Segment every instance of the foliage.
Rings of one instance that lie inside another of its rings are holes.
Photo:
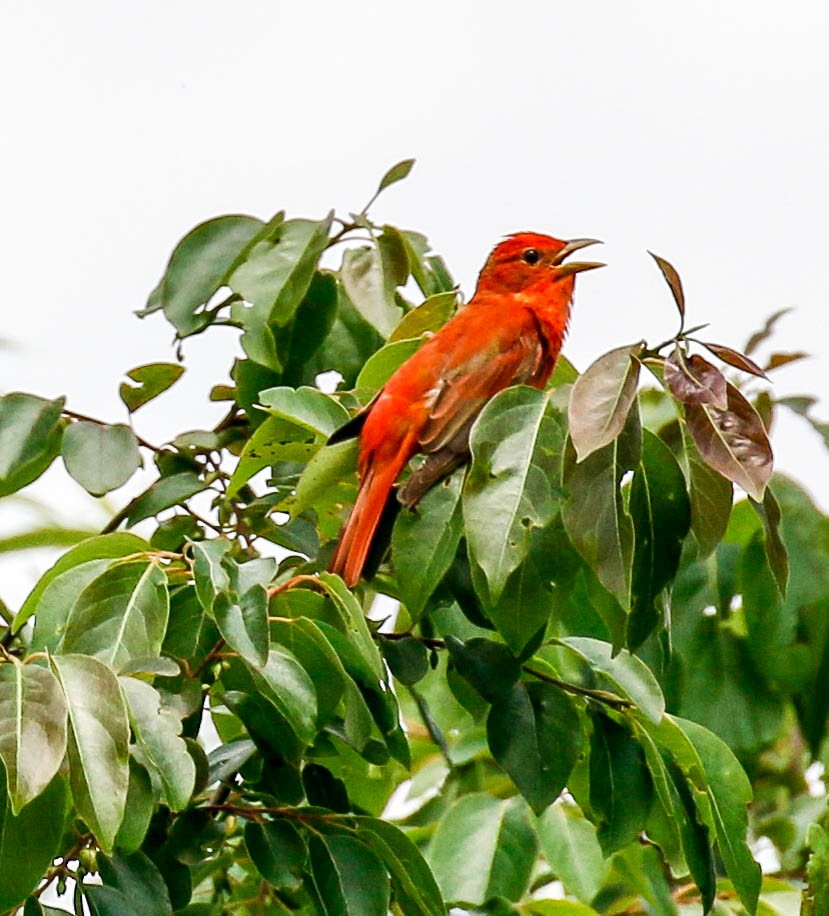
[[[450,905],[492,914],[795,912],[799,886],[761,875],[748,846],[763,835],[773,841],[783,872],[809,881],[803,899],[818,913],[827,901],[825,799],[806,792],[805,768],[823,754],[829,678],[829,521],[796,483],[773,474],[767,428],[779,406],[801,412],[820,429],[810,398],[773,400],[764,375],[801,355],[773,354],[762,369],[752,355],[772,334],[777,315],[740,352],[685,329],[686,304],[676,269],[657,257],[681,318],[677,334],[654,348],[643,341],[604,353],[581,375],[561,358],[548,391],[510,388],[488,403],[471,433],[471,462],[432,489],[415,512],[398,512],[363,584],[353,592],[324,570],[356,486],[354,445],[326,441],[457,306],[452,276],[421,234],[371,222],[367,207],[347,219],[223,216],[199,225],[179,243],[141,316],[162,312],[181,341],[223,325],[238,329],[244,354],[209,396],[229,409],[213,429],[188,431],[157,447],[135,433],[132,414],[176,384],[184,367],[164,361],[130,369],[119,390],[130,422],[107,423],[66,410],[65,403],[16,392],[0,397],[0,495],[12,495],[39,477],[60,454],[70,475],[93,496],[116,490],[149,458],[155,476],[96,534],[45,527],[10,538],[4,550],[51,543],[68,547],[15,613],[4,606],[0,684],[0,907],[45,914],[44,888],[71,895],[77,913],[215,913],[438,914]],[[408,160],[387,172],[377,193],[408,175]],[[343,379],[334,395],[317,386],[333,370]],[[347,243],[337,270],[326,266],[343,243]],[[733,504],[734,483],[749,495]],[[643,366],[653,385],[639,390]]]

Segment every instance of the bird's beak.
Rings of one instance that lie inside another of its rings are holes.
[[[567,276],[605,266],[603,262],[577,262],[563,263],[566,257],[578,250],[596,244],[602,244],[600,240],[585,238],[587,239],[576,239],[569,241],[565,245],[552,261],[559,276]]]

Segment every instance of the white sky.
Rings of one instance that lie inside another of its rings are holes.
[[[410,155],[419,161],[409,180],[386,192],[374,209],[375,217],[426,232],[469,294],[489,248],[504,234],[520,229],[603,238],[609,268],[580,278],[567,353],[581,369],[604,350],[644,337],[654,343],[673,332],[676,317],[666,287],[644,250],[649,247],[672,261],[683,275],[691,322],[712,321],[709,339],[737,346],[773,309],[793,305],[798,310],[781,325],[780,349],[808,349],[815,358],[777,373],[776,392],[824,394],[829,358],[826,214],[829,209],[828,4],[795,0],[784,6],[761,0],[666,2],[418,2],[160,2],[124,3],[3,0],[0,4],[0,84],[3,88],[0,246],[4,281],[1,338],[13,346],[0,351],[0,389],[68,396],[70,408],[114,421],[126,417],[116,392],[123,370],[172,357],[170,328],[158,315],[142,322],[132,316],[157,281],[175,241],[199,221],[226,212],[320,217],[333,205],[342,213],[361,207],[387,166]],[[158,442],[185,427],[210,424],[219,413],[203,396],[211,382],[224,380],[236,347],[232,331],[215,332],[187,346],[189,372],[176,395],[138,413],[137,431]],[[829,506],[829,457],[802,421],[785,419],[773,431],[779,467],[801,479]],[[54,471],[40,493],[83,504]]]

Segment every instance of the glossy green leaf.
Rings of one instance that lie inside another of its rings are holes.
[[[127,518],[129,525],[134,525],[171,507],[184,504],[193,496],[206,489],[207,485],[197,474],[191,471],[184,471],[179,473],[163,477],[156,481],[152,485],[129,504]]]
[[[691,721],[675,718],[676,723],[692,744],[711,804],[711,810],[718,847],[728,874],[745,907],[752,913],[756,907],[761,877],[759,865],[754,860],[746,841],[747,823],[747,806],[752,800],[751,786],[740,764],[725,744],[715,735],[700,725]]]
[[[464,471],[459,470],[430,489],[414,510],[401,511],[397,517],[392,534],[392,560],[397,577],[400,596],[413,620],[420,619],[429,598],[439,584],[454,559],[463,529],[460,502]]]
[[[445,908],[437,883],[427,863],[414,843],[397,827],[385,821],[364,817],[355,818],[359,838],[378,855],[390,874],[396,902],[407,916],[443,916]]]
[[[277,888],[295,889],[299,887],[308,858],[308,852],[305,840],[293,824],[286,819],[261,823],[247,822],[244,833],[245,843],[252,860],[261,875],[268,883]]]
[[[606,716],[600,714],[593,717],[593,730],[590,741],[590,807],[599,820],[597,837],[605,855],[609,855],[636,840],[645,827],[653,801],[653,785],[642,748],[628,730]]]
[[[587,905],[594,897],[603,881],[607,868],[594,825],[588,821],[574,805],[559,801],[547,808],[538,820],[538,834],[542,852],[555,876],[563,882],[566,891]]]
[[[271,323],[283,325],[292,317],[306,293],[316,270],[319,259],[327,244],[333,213],[319,221],[296,219],[280,222],[269,232],[262,234],[246,252],[243,260],[227,279],[227,284],[253,307],[249,309],[234,307],[233,315],[250,329],[256,331]]]
[[[320,579],[338,612],[341,628],[365,661],[378,682],[385,680],[385,672],[379,652],[368,628],[361,606],[339,577],[329,573],[321,573]]]
[[[423,338],[403,339],[388,343],[369,357],[356,379],[355,387],[372,393],[381,389],[398,368],[418,350],[424,342]]]
[[[12,815],[18,815],[21,809],[44,791],[60,767],[66,751],[66,724],[67,712],[60,686],[51,671],[33,664],[25,665],[15,659],[0,666],[0,754],[6,773],[9,806]]]
[[[125,376],[131,381],[122,383],[119,388],[119,394],[122,401],[130,412],[135,411],[171,387],[185,373],[185,368],[181,364],[156,362],[140,366],[128,371]]]
[[[509,576],[525,558],[530,548],[532,529],[545,527],[552,519],[560,503],[560,496],[555,487],[563,444],[563,435],[560,414],[549,405],[547,395],[532,388],[520,386],[508,389],[496,395],[484,408],[473,426],[470,441],[472,463],[464,485],[462,500],[464,523],[471,561],[480,566],[486,578],[490,603],[496,603]]]
[[[359,840],[347,835],[337,834],[331,836],[311,835],[309,842],[311,868],[314,882],[323,905],[326,916],[387,916],[390,897],[390,884],[388,874],[376,853]]]
[[[788,552],[781,534],[782,515],[780,506],[771,488],[767,486],[762,503],[751,502],[762,521],[765,529],[764,545],[769,564],[774,576],[781,595],[785,596],[789,577],[789,563]]]
[[[173,811],[182,811],[189,801],[195,784],[195,765],[184,741],[180,736],[181,722],[171,711],[163,707],[158,691],[151,685],[131,677],[121,677],[120,683],[127,700],[130,721],[141,755],[141,760],[151,772],[157,775],[161,783],[164,803]]]
[[[401,639],[384,639],[381,643],[383,655],[393,676],[404,685],[412,686],[422,679],[429,671],[428,652],[425,645],[415,637],[405,637]]]
[[[321,448],[308,463],[297,485],[295,495],[283,501],[278,508],[291,513],[292,517],[296,517],[313,506],[318,518],[321,531],[328,538],[336,536],[342,524],[342,506],[352,502],[356,496],[358,443],[355,438]]]
[[[578,462],[613,442],[622,432],[636,396],[640,366],[637,356],[642,352],[642,343],[611,350],[597,359],[575,382],[570,398],[568,410],[569,430],[576,452]]]
[[[447,635],[445,642],[455,668],[488,703],[501,704],[507,703],[522,671],[520,662],[506,646],[491,640],[475,637],[464,642],[452,635]]]
[[[557,687],[543,682],[517,682],[506,697],[495,702],[487,718],[487,738],[493,757],[508,775],[535,812],[539,814],[559,796],[580,754],[583,737],[581,722],[573,701]]]
[[[591,672],[591,679],[595,679],[600,687],[630,700],[654,723],[660,723],[665,710],[665,701],[658,682],[648,667],[636,656],[625,649],[614,655],[608,643],[591,638],[574,636],[559,639],[561,646],[581,659]]]
[[[399,247],[394,239],[385,250],[378,247],[364,247],[347,250],[343,257],[341,276],[347,295],[357,310],[383,337],[387,337],[399,322],[402,313],[394,298],[395,288],[405,282],[404,269],[408,274],[408,261],[405,250]]]
[[[0,878],[0,908],[15,910],[37,886],[53,858],[60,853],[68,793],[65,777],[59,775],[54,777],[46,789],[16,815],[12,813],[11,803],[6,790],[6,776],[0,772]]]
[[[98,659],[82,655],[62,655],[51,658],[52,668],[61,685],[68,710],[69,733],[68,754],[72,795],[78,812],[87,823],[104,851],[111,852],[124,812],[129,781],[128,751],[129,731],[127,711],[117,678],[110,668]]]
[[[77,420],[65,429],[61,449],[67,472],[92,495],[99,496],[121,487],[142,464],[137,439],[131,428],[123,424],[107,425]]]
[[[284,386],[265,389],[260,394],[260,402],[266,411],[272,415],[300,425],[313,432],[328,437],[349,419],[348,413],[339,402],[315,388],[303,387],[296,389]]]
[[[562,514],[566,530],[573,544],[607,590],[613,594],[625,610],[629,607],[631,574],[634,543],[634,529],[620,486],[622,477],[637,466],[641,452],[641,430],[636,405],[629,412],[626,426],[615,440],[577,464],[574,451],[569,446],[565,453],[563,479],[568,495]]]
[[[129,764],[129,781],[124,816],[116,837],[115,846],[121,853],[130,854],[140,848],[146,836],[155,807],[155,799],[151,780],[148,771],[131,756]]]
[[[691,509],[691,530],[698,543],[701,557],[706,557],[712,552],[724,537],[730,516],[733,500],[733,486],[731,482],[709,466],[702,458],[691,437],[686,424],[680,424],[683,446],[680,461],[685,474]]]
[[[378,188],[377,195],[393,184],[399,182],[407,177],[415,163],[415,159],[404,159],[387,170],[380,182]]]
[[[194,228],[177,245],[171,257],[161,282],[147,311],[155,310],[156,304],[160,306],[181,337],[200,331],[210,320],[200,309],[221,286],[225,285],[229,274],[247,246],[265,225],[258,219],[241,215],[230,215],[209,220]]]
[[[157,562],[138,561],[119,563],[111,566],[89,584],[78,597],[68,619],[61,646],[63,653],[75,652],[97,657],[117,669],[132,659],[159,654],[166,629],[169,613],[169,600],[165,572]]]
[[[227,642],[241,657],[258,665],[264,664],[267,658],[269,643],[267,596],[266,590],[260,585],[255,585],[241,596],[233,592],[222,591],[217,594],[213,602],[212,612],[221,635]]]
[[[635,536],[631,589],[631,613],[628,626],[628,644],[631,649],[637,648],[662,621],[664,610],[663,590],[669,587],[677,572],[684,541],[690,528],[691,508],[682,473],[669,448],[654,433],[644,430],[641,462],[635,473],[630,493],[629,510],[634,524]]]
[[[88,887],[86,894],[92,916],[114,916],[129,912],[133,916],[157,916],[162,912],[169,912],[173,910],[167,885],[157,867],[145,853],[138,851],[127,856],[115,855],[111,859],[103,855],[98,858],[99,874],[104,887]]]
[[[409,265],[411,273],[422,293],[426,296],[432,296],[440,293],[456,291],[456,285],[445,264],[439,256],[431,253],[431,248],[427,238],[418,232],[408,231],[401,232],[409,258]]]
[[[510,899],[518,899],[525,892],[537,852],[537,840],[529,822],[526,807],[518,800],[501,800],[485,794],[468,794],[455,802],[438,824],[426,856],[446,902],[479,904],[493,896],[500,895]]]
[[[62,433],[61,419],[64,403],[64,398],[49,401],[29,394],[12,393],[0,397],[0,497],[5,496],[22,488],[40,476],[49,466],[59,453]]]
[[[458,297],[455,291],[435,294],[429,297],[420,305],[408,312],[389,336],[388,344],[401,340],[418,338],[425,334],[429,334],[437,331],[447,322],[454,312],[458,303]]]
[[[286,649],[274,646],[267,655],[264,665],[252,670],[253,676],[263,694],[280,712],[291,726],[298,738],[305,744],[310,744],[316,734],[317,701],[315,688],[308,674],[295,657]]]

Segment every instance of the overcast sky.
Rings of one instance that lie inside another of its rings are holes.
[[[489,249],[504,234],[520,229],[603,238],[608,269],[580,277],[567,354],[582,369],[602,351],[643,337],[653,344],[674,331],[675,313],[663,281],[645,252],[647,247],[670,259],[683,275],[691,322],[712,321],[709,339],[737,346],[775,308],[796,307],[780,328],[780,349],[808,349],[815,357],[776,374],[776,392],[823,394],[829,354],[826,224],[829,209],[828,4],[816,2],[590,2],[277,2],[195,0],[125,3],[2,0],[0,4],[0,78],[3,88],[1,256],[4,282],[0,389],[68,396],[70,408],[115,422],[125,418],[116,390],[124,369],[172,356],[170,327],[158,316],[141,322],[133,316],[156,282],[175,242],[198,221],[226,212],[321,217],[332,205],[342,213],[362,207],[386,167],[407,156],[418,160],[410,179],[386,192],[374,209],[376,218],[426,232],[468,294]],[[184,427],[209,424],[218,413],[203,397],[209,383],[224,380],[237,346],[231,331],[211,334],[186,347],[190,371],[167,408],[164,399],[136,415],[139,433],[160,441]],[[829,458],[802,421],[785,419],[773,431],[779,467],[800,479],[829,507]],[[48,481],[61,500],[80,501],[51,474]]]

